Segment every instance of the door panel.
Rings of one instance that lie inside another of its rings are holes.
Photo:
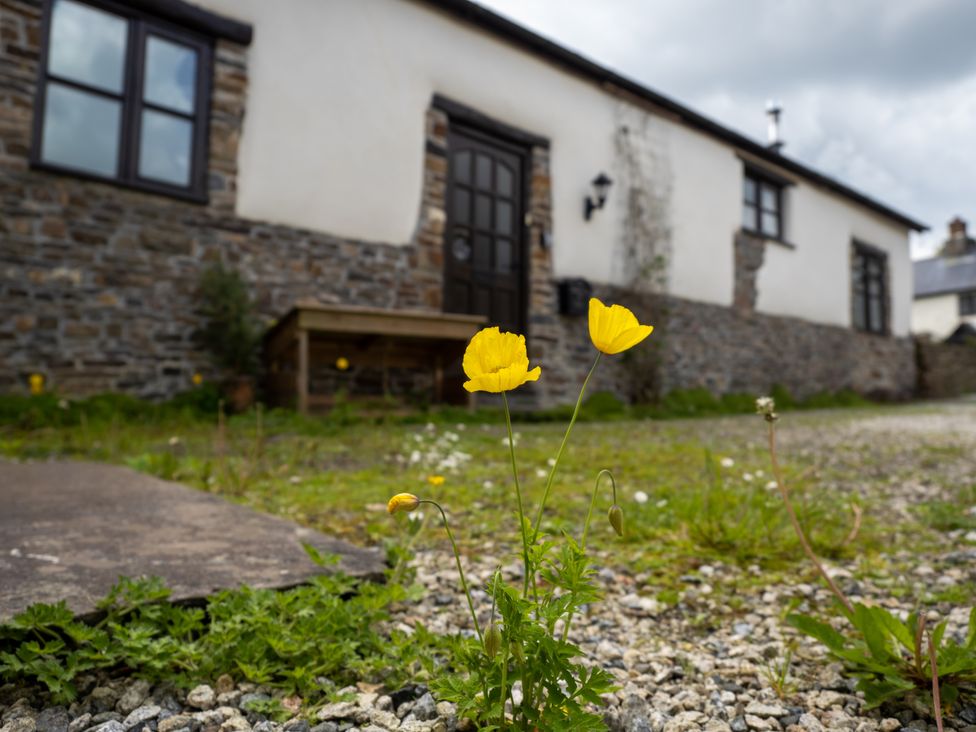
[[[525,254],[522,221],[524,212],[523,185],[524,158],[521,150],[477,132],[452,129],[448,139],[448,157],[447,226],[445,238],[445,311],[483,315],[504,330],[524,332],[524,307],[527,258]]]

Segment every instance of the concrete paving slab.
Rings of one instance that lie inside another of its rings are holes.
[[[76,462],[15,463],[0,461],[0,622],[34,603],[65,600],[76,614],[89,613],[120,576],[161,576],[172,589],[174,599],[202,598],[218,590],[244,585],[268,588],[294,586],[323,571],[310,560],[300,544],[304,542],[341,557],[338,568],[354,576],[380,578],[384,565],[381,551],[361,548],[272,516],[262,514],[212,495],[118,466]]]

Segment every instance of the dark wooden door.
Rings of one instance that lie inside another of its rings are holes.
[[[491,324],[509,331],[524,332],[524,303],[527,263],[523,232],[524,200],[524,155],[519,149],[477,132],[452,129],[448,139],[449,153],[445,242],[445,278],[444,311],[485,315]]]

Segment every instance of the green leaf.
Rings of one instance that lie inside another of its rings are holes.
[[[832,651],[838,651],[844,648],[847,643],[846,638],[831,626],[806,615],[800,614],[789,614],[786,619],[788,623],[805,634],[818,640]]]

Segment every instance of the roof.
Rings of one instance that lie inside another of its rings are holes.
[[[976,290],[976,253],[958,257],[935,257],[914,262],[915,298],[919,298],[970,290]]]
[[[710,119],[649,88],[592,61],[529,30],[524,27],[469,0],[421,0],[428,4],[521,48],[529,51],[602,86],[613,86],[662,108],[686,125],[732,145],[756,157],[795,174],[916,231],[926,231],[928,226],[844,184]]]

